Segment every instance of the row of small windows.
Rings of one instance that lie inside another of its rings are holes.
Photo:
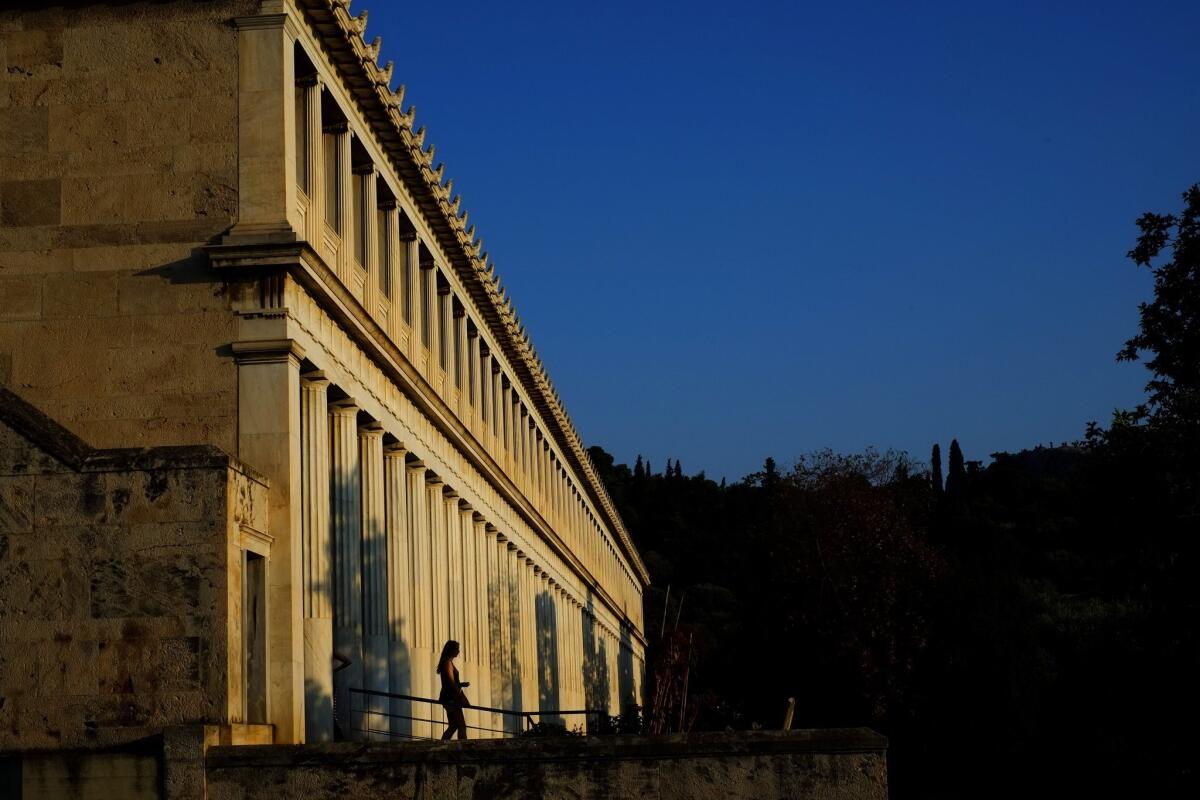
[[[374,281],[373,289],[414,334],[445,376],[444,395],[458,389],[460,416],[475,416],[489,430],[540,500],[543,511],[557,528],[573,533],[576,553],[582,549],[591,570],[608,586],[618,583],[631,591],[629,601],[640,595],[639,587],[581,494],[501,367],[473,320],[393,194],[386,180],[379,174],[365,146],[352,132],[345,114],[328,91],[323,91],[312,64],[298,44],[295,54],[295,182],[309,204],[308,215],[320,208],[325,226],[364,276],[364,286]],[[310,243],[320,251],[323,234],[310,228]],[[640,609],[640,600],[626,606]]]

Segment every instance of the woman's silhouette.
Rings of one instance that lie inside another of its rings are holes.
[[[438,663],[437,672],[441,678],[441,688],[438,701],[443,705],[449,720],[449,726],[441,738],[448,741],[457,730],[459,739],[467,739],[467,731],[463,708],[469,705],[463,689],[471,684],[464,682],[460,682],[458,670],[452,660],[460,654],[459,642],[450,640],[445,643]]]

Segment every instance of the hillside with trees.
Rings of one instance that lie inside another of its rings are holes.
[[[1191,794],[1197,788],[1195,724],[1200,707],[1200,601],[1200,185],[1186,191],[1181,214],[1143,214],[1132,260],[1155,275],[1154,299],[1141,306],[1141,327],[1117,357],[1144,361],[1151,374],[1145,406],[1118,412],[1107,426],[1081,421],[1079,442],[983,456],[951,439],[943,480],[940,443],[932,446],[929,464],[896,452],[814,453],[782,466],[767,457],[760,471],[728,484],[685,472],[676,459],[657,472],[640,456],[631,468],[595,447],[591,454],[649,567],[653,584],[645,601],[649,643],[647,728],[663,731],[780,726],[789,696],[796,698],[795,727],[869,725],[889,736],[893,797]]]

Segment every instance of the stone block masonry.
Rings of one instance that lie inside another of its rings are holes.
[[[197,721],[228,725],[242,721],[242,644],[240,615],[242,540],[247,536],[265,537],[266,484],[251,470],[210,446],[96,451],[6,390],[0,388],[0,751],[87,748],[125,745],[181,723]]]
[[[200,248],[215,241],[237,218],[237,34],[229,20],[258,8],[254,0],[218,0],[202,3],[174,3],[166,14],[135,4],[99,5],[17,2],[0,9],[0,299],[0,384],[5,384],[98,447],[209,443],[236,453],[236,371],[230,360],[213,355],[236,336],[224,281],[210,274]]]

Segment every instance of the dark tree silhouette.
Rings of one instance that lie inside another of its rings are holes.
[[[935,496],[940,496],[943,491],[943,481],[942,466],[940,446],[937,442],[932,445],[931,460],[931,487]]]
[[[945,494],[952,505],[960,503],[963,498],[966,480],[965,464],[962,452],[957,439],[953,439],[950,446],[948,465],[948,471],[945,483]]]
[[[1150,269],[1154,276],[1154,298],[1150,303],[1141,303],[1139,332],[1128,340],[1118,354],[1118,360],[1136,361],[1146,352],[1150,356],[1145,363],[1153,376],[1146,386],[1150,405],[1135,412],[1138,416],[1155,415],[1167,421],[1195,426],[1200,417],[1200,184],[1195,184],[1183,193],[1184,209],[1180,214],[1145,213],[1136,222],[1141,232],[1135,247],[1127,254],[1138,266]]]

